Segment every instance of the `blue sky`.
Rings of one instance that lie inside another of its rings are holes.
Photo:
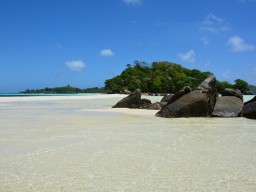
[[[252,84],[256,85],[256,0],[198,0],[194,1],[182,0],[0,0],[0,93],[16,92],[28,89],[70,85],[83,88],[104,86],[104,81],[117,75],[126,68],[127,63],[132,64],[136,60],[149,62],[166,60],[178,63],[187,68],[213,72],[219,80],[232,82],[238,78],[243,79]]]

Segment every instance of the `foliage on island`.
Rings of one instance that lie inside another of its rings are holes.
[[[145,62],[135,61],[133,65],[129,64],[126,65],[127,67],[121,74],[111,79],[105,80],[105,88],[110,90],[115,93],[121,92],[125,90],[134,91],[138,88],[140,88],[142,92],[157,93],[174,93],[178,91],[185,86],[189,86],[193,89],[197,87],[205,78],[211,74],[211,72],[202,72],[196,69],[189,69],[185,68],[178,64],[171,62],[166,61],[156,62],[149,64]],[[230,83],[226,81],[222,82],[217,80],[217,89],[219,93],[222,93],[225,88],[233,88],[241,90],[243,93],[249,91],[249,87],[248,83],[240,79],[236,79],[234,84],[230,84]]]
[[[255,95],[256,93],[256,86],[252,85],[249,85],[249,87],[250,91],[252,91]]]
[[[111,79],[105,80],[105,87],[101,88],[96,87],[84,89],[73,87],[69,85],[63,87],[59,87],[39,89],[28,89],[19,93],[32,94],[63,94],[86,93],[109,93],[107,92],[118,93],[122,92],[125,90],[134,91],[139,88],[142,92],[147,93],[174,93],[178,91],[185,86],[189,86],[193,89],[197,87],[211,72],[202,72],[196,69],[189,69],[185,68],[178,64],[171,62],[166,61],[156,62],[149,64],[145,62],[135,61],[133,65],[129,64],[126,65],[127,68],[121,72],[121,74]],[[217,81],[217,89],[219,93],[222,93],[225,88],[232,88],[241,90],[244,93],[251,91],[256,95],[256,86],[249,85],[246,81],[240,79],[236,79],[233,85],[226,81],[223,82]]]
[[[30,94],[42,94],[40,93],[49,94],[68,94],[85,93],[106,93],[107,91],[103,88],[94,87],[92,88],[82,89],[70,86],[71,85],[66,85],[68,86],[61,87],[49,88],[47,87],[43,89],[28,89],[24,91],[23,91],[19,93]]]

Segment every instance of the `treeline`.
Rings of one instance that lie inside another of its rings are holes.
[[[196,69],[192,69],[192,70],[185,68],[178,64],[172,62],[164,61],[158,62],[154,62],[150,64],[145,62],[135,61],[133,65],[127,63],[127,68],[119,75],[111,79],[105,80],[105,88],[114,92],[118,93],[125,90],[134,91],[139,87],[143,92],[156,93],[174,93],[178,91],[185,86],[189,86],[193,89],[197,87],[206,77],[212,73],[210,72],[202,72]],[[247,82],[240,79],[236,79],[234,84],[230,84],[229,82],[225,81],[223,82],[217,81],[217,89],[219,93],[222,93],[225,88],[232,88],[241,90],[244,93],[250,91],[249,86]]]
[[[47,94],[68,94],[85,93],[105,93],[107,92],[104,87],[102,88],[94,87],[92,88],[82,89],[70,86],[71,85],[68,85],[63,87],[59,87],[49,88],[47,87],[43,89],[27,89],[24,91],[23,91],[19,93],[30,94],[42,94],[40,93]]]
[[[255,95],[256,93],[256,86],[250,85],[249,86],[250,91],[252,91]]]

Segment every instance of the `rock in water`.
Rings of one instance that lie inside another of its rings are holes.
[[[256,119],[256,95],[253,99],[245,103],[245,104],[242,110],[241,115],[244,117],[252,119]]]
[[[141,99],[141,93],[140,89],[137,89],[136,91],[132,93],[128,96],[124,98],[115,105],[114,104],[113,108],[141,108],[147,105],[151,104],[151,101],[147,99]]]
[[[171,99],[172,101],[170,102],[159,111],[156,115],[156,116],[161,117],[171,118],[180,117],[206,117],[210,116],[213,110],[216,100],[216,94],[217,96],[216,87],[216,79],[214,75],[211,75],[201,83],[196,90],[190,92],[188,88],[185,92],[181,90],[182,91],[178,91],[185,93],[179,97],[177,97],[177,99]],[[174,98],[175,98],[176,93],[173,97]]]
[[[243,101],[238,97],[234,96],[224,96],[217,98],[217,101],[212,114],[213,117],[223,117],[227,118],[232,117],[236,117],[240,116],[240,114],[244,104],[243,105]]]

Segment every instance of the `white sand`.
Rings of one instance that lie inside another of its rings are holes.
[[[24,101],[11,99],[18,102],[0,102],[0,191],[6,192],[21,191],[27,192],[34,191],[64,191],[115,192],[123,191],[127,192],[196,191],[237,191],[256,192],[256,121],[243,118],[226,119],[208,118],[191,118],[169,119],[154,117],[155,111],[128,109],[110,109],[121,97],[109,96],[111,98],[97,99],[56,99],[56,98],[30,101],[31,97]]]
[[[80,94],[73,96],[34,96],[10,97],[0,97],[0,102],[12,102],[29,101],[27,102],[34,101],[46,101],[63,100],[76,100],[101,99],[118,98],[122,98],[126,97],[126,95],[120,94],[106,94],[89,96],[79,95]]]

